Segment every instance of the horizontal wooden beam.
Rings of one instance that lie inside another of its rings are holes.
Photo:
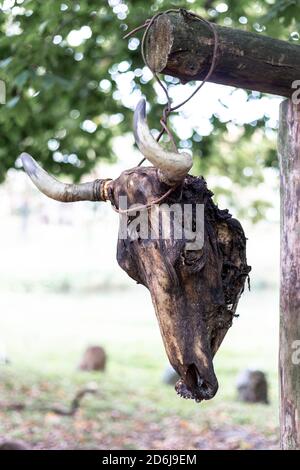
[[[295,91],[292,87],[293,82],[300,79],[300,46],[268,37],[263,35],[215,25],[219,40],[219,48],[216,68],[210,79],[211,82],[288,97]],[[164,13],[157,17],[150,28],[145,43],[146,59],[152,70],[179,78],[184,83],[196,80],[203,80],[209,69],[213,55],[214,37],[211,29],[207,25],[185,10],[180,10]]]

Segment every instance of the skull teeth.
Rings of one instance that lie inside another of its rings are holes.
[[[176,390],[177,395],[183,398],[188,400],[189,399],[195,400],[198,404],[199,403],[202,401],[201,399],[197,397],[188,390],[185,384],[181,378],[177,383],[175,387],[175,392]]]

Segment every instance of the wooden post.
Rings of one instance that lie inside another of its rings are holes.
[[[281,108],[279,139],[279,154],[281,178],[281,267],[280,322],[280,353],[279,357],[280,393],[281,445],[283,449],[300,449],[300,104],[294,104],[291,99],[283,102]],[[216,67],[210,79],[212,82],[279,95],[291,98],[296,89],[292,82],[300,81],[300,46],[277,40],[262,35],[226,28],[216,25],[219,41],[219,49]],[[146,59],[152,70],[177,77],[184,82],[203,79],[206,75],[211,63],[214,41],[211,29],[183,9],[159,15],[150,27],[145,44]],[[294,95],[299,96],[298,90]]]
[[[279,156],[281,176],[281,279],[280,306],[280,344],[279,363],[280,385],[280,399],[281,445],[283,449],[300,449],[300,105],[293,104],[291,100],[286,100],[281,105],[279,137]]]
[[[300,46],[268,37],[263,35],[215,25],[219,40],[219,48],[218,57],[215,69],[209,81],[217,83],[289,97],[293,94],[292,82],[300,79]],[[210,28],[185,10],[181,10],[161,14],[154,22],[149,31],[145,45],[146,57],[152,70],[179,78],[183,82],[203,79],[206,75],[211,63],[213,51],[214,37]]]

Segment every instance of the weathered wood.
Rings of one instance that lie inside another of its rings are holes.
[[[176,392],[184,398],[191,398],[198,401],[211,399],[217,393],[218,384],[213,365],[213,359],[232,323],[240,297],[251,268],[247,265],[246,254],[246,238],[240,223],[229,214],[227,210],[220,210],[215,204],[203,178],[187,175],[184,180],[181,187],[176,189],[161,205],[152,211],[141,211],[152,231],[149,238],[140,225],[138,234],[133,226],[139,219],[128,221],[127,217],[120,221],[127,232],[118,240],[117,260],[122,269],[137,282],[147,287],[150,292],[164,344],[170,363],[180,377],[176,385]],[[119,198],[127,195],[127,207],[147,205],[156,197],[165,193],[166,185],[160,181],[155,167],[139,167],[124,172],[112,183],[114,201],[123,201]],[[178,237],[178,228],[187,229],[185,211],[188,206],[193,208],[191,226],[193,225],[199,238],[203,226],[203,246],[191,247],[188,243],[188,233]],[[181,207],[183,216],[171,216],[173,221],[168,235],[163,228],[162,219],[170,221],[170,212]],[[203,217],[196,210],[202,205],[204,210]]]
[[[293,94],[292,83],[296,80],[300,80],[300,46],[268,37],[263,35],[215,25],[219,39],[219,49],[217,62],[215,70],[210,80],[212,82],[289,97]],[[158,17],[150,28],[145,45],[147,61],[154,71],[177,77],[184,82],[195,80],[202,80],[206,75],[210,66],[213,52],[214,38],[212,31],[209,26],[197,19],[185,10],[180,10],[162,14]]]
[[[279,136],[279,156],[281,172],[281,283],[280,306],[280,348],[279,361],[281,404],[281,444],[283,449],[300,449],[300,105],[293,104],[291,100],[285,100],[281,106],[281,112]]]

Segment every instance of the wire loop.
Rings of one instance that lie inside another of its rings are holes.
[[[141,45],[141,53],[145,64],[151,71],[155,79],[166,95],[167,100],[167,104],[163,111],[163,115],[161,121],[162,129],[156,140],[159,141],[166,131],[174,147],[176,147],[175,141],[173,136],[167,125],[168,117],[172,112],[176,111],[192,99],[209,79],[214,72],[217,60],[217,56],[219,45],[219,40],[215,25],[197,14],[183,9],[169,9],[169,10],[157,13],[151,19],[147,19],[144,24],[136,28],[124,36],[125,39],[131,36],[135,33],[144,28],[146,28],[143,35]],[[194,90],[190,96],[180,103],[175,106],[172,106],[172,101],[167,88],[157,74],[151,67],[146,57],[145,50],[145,43],[150,29],[158,17],[164,14],[172,13],[173,12],[180,12],[187,16],[197,19],[207,25],[212,30],[214,37],[214,46],[213,55],[209,71],[199,86]],[[145,157],[139,164],[139,166],[145,161]]]
[[[219,37],[215,25],[197,14],[183,9],[169,9],[169,10],[157,13],[151,18],[146,20],[143,25],[139,26],[125,35],[123,39],[126,39],[142,29],[146,28],[143,34],[141,45],[141,53],[145,64],[151,71],[155,79],[166,95],[167,105],[164,107],[162,117],[160,121],[162,128],[156,139],[158,143],[165,132],[167,133],[176,152],[177,152],[177,149],[174,137],[168,126],[168,120],[169,116],[172,112],[176,111],[192,99],[199,91],[209,79],[212,75],[215,69],[217,60],[219,44]],[[204,23],[212,30],[214,37],[214,46],[211,64],[208,72],[203,80],[197,88],[192,92],[190,96],[180,103],[172,107],[172,101],[168,89],[159,77],[156,71],[151,68],[146,57],[145,48],[146,40],[150,29],[158,17],[164,14],[168,14],[173,12],[179,12],[188,17],[194,18]],[[146,205],[140,207],[139,209],[147,209],[153,205],[161,202],[169,196],[178,186],[174,186],[167,191],[162,197]],[[121,213],[128,213],[131,209],[123,211],[116,208],[114,209]],[[138,166],[141,166],[146,159],[144,158],[139,162]]]

